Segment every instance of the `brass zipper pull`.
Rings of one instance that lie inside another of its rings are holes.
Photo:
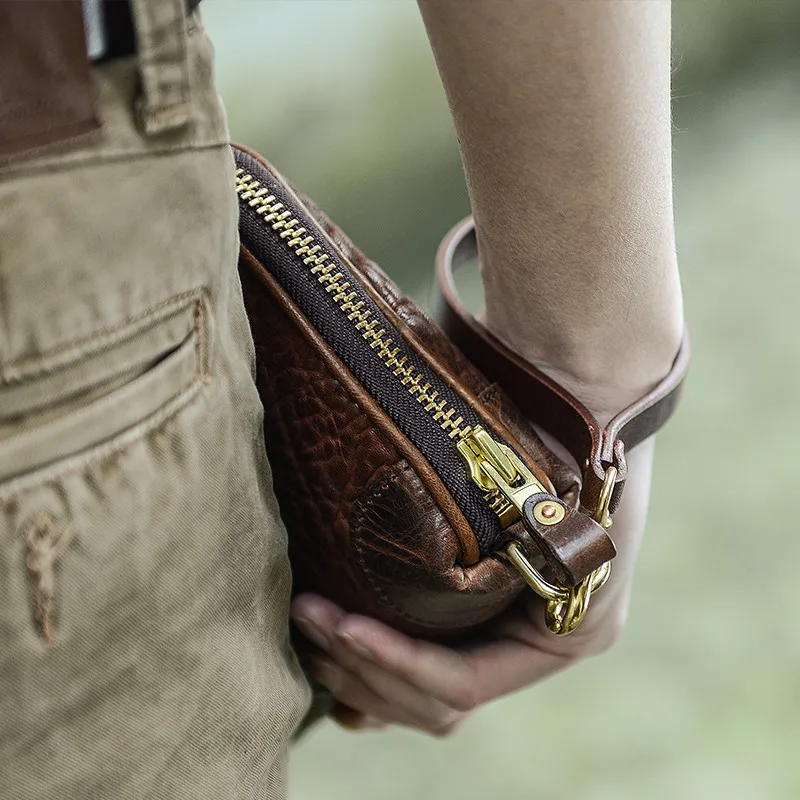
[[[479,487],[504,528],[524,517],[523,507],[527,499],[536,494],[549,494],[548,490],[541,484],[521,460],[510,448],[496,441],[479,425],[458,441],[457,450],[473,482]],[[555,634],[564,635],[576,630],[586,613],[592,593],[606,582],[610,573],[610,562],[606,562],[575,587],[550,584],[530,563],[516,541],[506,546],[505,555],[532,589],[546,601],[545,618],[549,629]],[[547,507],[537,519],[543,525],[558,524],[565,517],[561,506],[552,501],[543,500],[536,506]],[[610,523],[607,513],[598,513],[598,519],[606,528]]]
[[[457,450],[472,480],[482,491],[493,510],[500,519],[501,526],[504,528],[521,518],[523,506],[527,498],[535,494],[548,492],[516,454],[509,447],[494,440],[488,432],[480,426],[476,426],[457,443]]]

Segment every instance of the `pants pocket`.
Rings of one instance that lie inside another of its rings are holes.
[[[164,415],[201,381],[206,361],[206,302],[201,292],[172,299],[136,319],[34,361],[6,366],[0,378],[0,497],[17,488],[1,482],[41,477],[34,474],[101,447],[112,447],[154,417]]]

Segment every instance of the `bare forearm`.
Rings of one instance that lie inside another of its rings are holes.
[[[677,349],[682,329],[682,309],[674,246],[671,174],[670,60],[670,2],[666,0],[419,0],[455,118],[479,235],[487,303],[486,324],[524,356],[566,381],[602,415],[636,398],[665,374]]]

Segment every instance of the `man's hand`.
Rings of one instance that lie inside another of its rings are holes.
[[[299,628],[322,652],[311,662],[312,673],[346,706],[355,711],[342,720],[349,727],[379,727],[383,724],[399,724],[442,736],[453,732],[471,711],[492,700],[538,682],[582,658],[602,652],[615,641],[625,620],[634,564],[645,521],[654,443],[649,439],[628,457],[630,475],[620,509],[615,517],[613,536],[619,552],[609,583],[594,595],[586,618],[576,632],[563,638],[551,634],[544,625],[542,602],[530,591],[523,602],[498,619],[486,638],[464,647],[454,648],[410,638],[371,618],[348,614],[322,597],[308,594],[296,597],[292,606],[292,617]]]

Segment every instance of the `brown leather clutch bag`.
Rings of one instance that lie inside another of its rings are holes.
[[[281,513],[287,528],[295,592],[320,592],[347,610],[376,617],[401,630],[431,638],[465,633],[497,615],[518,596],[527,583],[544,598],[548,625],[556,633],[568,633],[578,625],[593,592],[607,579],[615,549],[606,529],[625,476],[623,443],[643,438],[670,414],[685,364],[676,364],[675,375],[605,437],[587,410],[553,382],[518,360],[514,381],[533,393],[523,415],[500,387],[503,376],[485,378],[439,329],[311,202],[300,197],[260,155],[234,147],[241,239],[240,276],[256,349],[257,384],[265,409],[265,439]],[[494,354],[498,345],[466,312],[459,313],[448,269],[475,254],[473,228],[468,224],[454,230],[441,252],[441,272],[452,307],[451,325],[466,347]],[[554,455],[534,432],[528,418],[561,437],[585,470],[580,474]],[[515,357],[506,351],[487,366],[513,371]]]

